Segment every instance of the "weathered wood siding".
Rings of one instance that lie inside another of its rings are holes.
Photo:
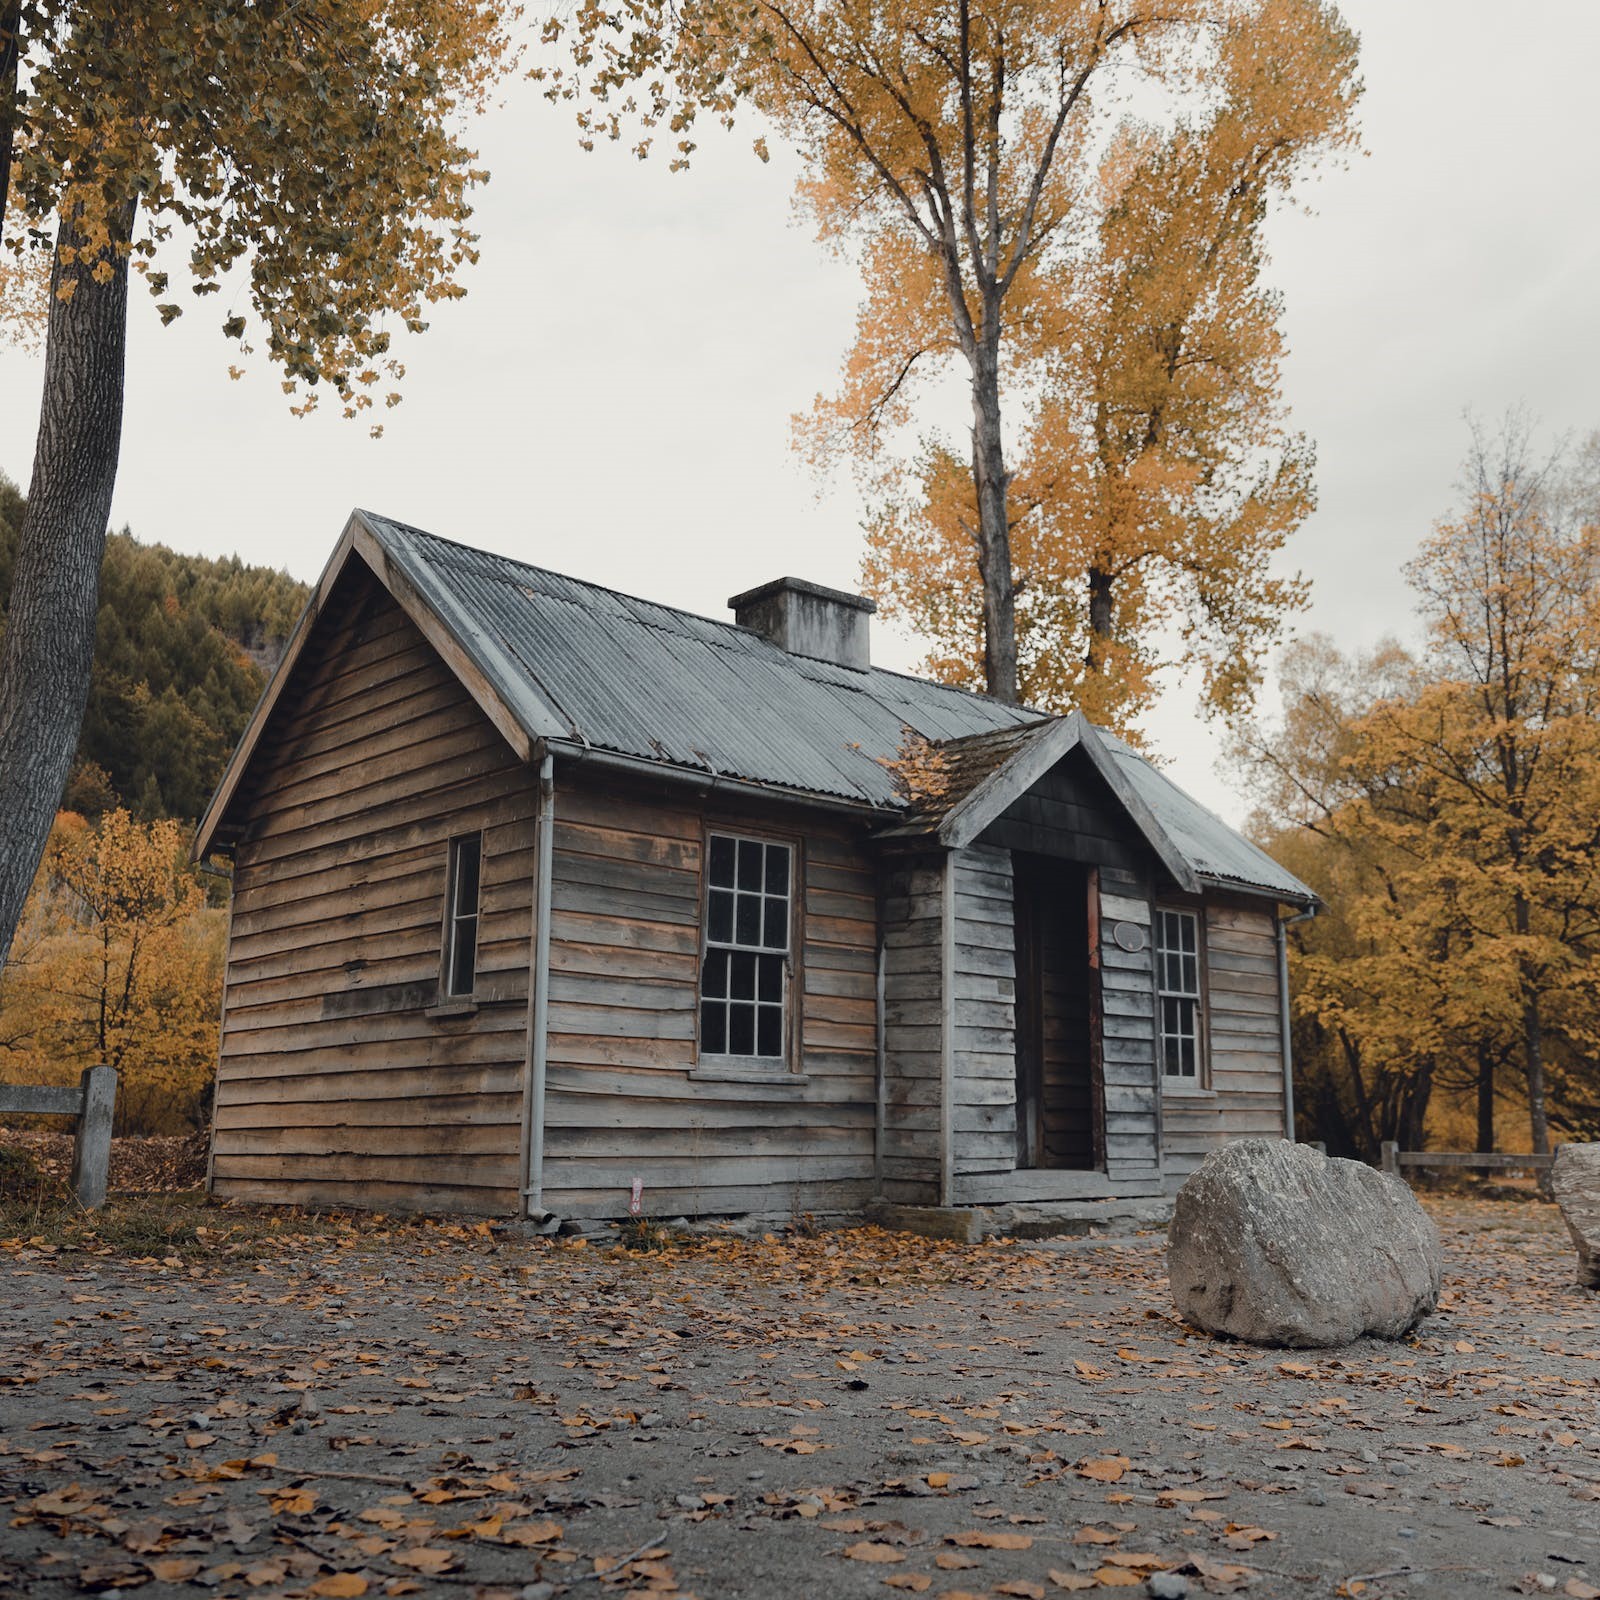
[[[1115,1187],[1147,1189],[1160,1184],[1163,1130],[1157,1085],[1156,1040],[1151,904],[1143,878],[1135,873],[1103,868],[1100,885],[1100,953],[1102,1000],[1102,1051],[1106,1106],[1106,1173]],[[1122,949],[1113,936],[1117,923],[1129,922],[1145,932],[1144,949],[1132,952]]]
[[[240,800],[245,828],[237,851],[216,1104],[212,1183],[219,1196],[511,1213],[518,1205],[536,784],[429,644],[382,589],[357,565],[333,593],[288,685]],[[483,830],[478,1009],[467,1016],[429,1016],[438,1005],[443,907],[449,838]]]
[[[894,862],[885,875],[885,958],[886,1105],[884,1147],[884,1198],[901,1203],[935,1203],[939,1200],[944,1159],[944,897],[948,881],[954,889],[949,1008],[952,1166],[958,1188],[966,1174],[1007,1172],[1015,1164],[1015,1003],[1010,852],[974,847],[956,853],[949,880],[943,852]]]
[[[1017,1154],[1014,892],[1011,852],[977,844],[957,852],[954,863],[955,913],[953,1103],[954,1170],[958,1186],[970,1175],[1010,1172],[1015,1167]]]
[[[1108,786],[1081,751],[1072,751],[983,831],[982,842],[995,847],[1040,854],[1086,865],[1133,871],[1142,870],[1149,852]]]
[[[885,863],[883,901],[885,1063],[882,1186],[883,1198],[901,1204],[935,1203],[938,1199],[941,1167],[942,1043],[942,854],[892,859]]]
[[[630,790],[575,773],[568,778],[557,763],[554,831],[544,1174],[545,1206],[568,1216],[610,1216],[624,1213],[633,1177],[644,1183],[644,1210],[651,1216],[855,1210],[873,1195],[876,1109],[876,876],[861,829],[773,810],[741,815],[662,788]],[[802,888],[801,945],[790,997],[799,1007],[800,1074],[777,1068],[755,1083],[696,1076],[704,840],[708,824],[719,831],[792,839]]]
[[[1272,910],[1239,902],[1211,901],[1204,908],[1205,993],[1210,1065],[1209,1091],[1200,1093],[1166,1092],[1163,1097],[1167,1185],[1176,1188],[1212,1148],[1231,1139],[1249,1136],[1282,1137],[1286,1130],[1277,959]]]

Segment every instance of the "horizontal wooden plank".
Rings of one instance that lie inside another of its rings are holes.
[[[30,1084],[0,1084],[0,1113],[26,1115],[65,1115],[78,1116],[82,1109],[82,1088],[76,1084],[68,1086]]]
[[[515,1185],[498,1189],[479,1186],[458,1187],[418,1181],[404,1182],[344,1181],[326,1178],[298,1181],[232,1177],[224,1173],[216,1178],[213,1191],[217,1199],[262,1204],[277,1204],[301,1207],[337,1207],[407,1213],[513,1217],[519,1214],[519,1195]]]

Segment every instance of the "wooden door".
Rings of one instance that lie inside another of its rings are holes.
[[[1103,1120],[1095,1046],[1095,974],[1090,963],[1091,875],[1076,864],[1018,853],[1015,858],[1017,1164],[1021,1168],[1093,1170],[1103,1165],[1101,1128]]]

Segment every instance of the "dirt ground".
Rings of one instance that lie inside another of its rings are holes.
[[[213,1213],[182,1253],[141,1259],[15,1237],[0,1246],[0,1592],[49,1597],[130,1589],[161,1596],[606,1596],[622,1592],[723,1597],[1054,1596],[1073,1591],[1363,1595],[1537,1592],[1600,1597],[1600,1309],[1572,1283],[1572,1250],[1550,1207],[1459,1201],[1436,1209],[1450,1252],[1445,1304],[1407,1344],[1362,1343],[1327,1354],[1261,1351],[1210,1340],[1182,1326],[1166,1298],[1160,1239],[957,1246],[867,1231],[751,1241],[728,1237],[652,1253],[510,1237],[462,1225],[329,1227],[236,1255]]]

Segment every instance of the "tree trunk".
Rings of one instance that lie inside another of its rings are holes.
[[[1013,705],[1020,699],[1015,618],[1015,582],[1011,559],[1008,512],[1008,474],[1004,459],[999,382],[998,307],[988,316],[972,360],[973,470],[979,518],[979,569],[982,578],[986,692]]]
[[[1493,1050],[1481,1044],[1478,1048],[1477,1117],[1476,1149],[1483,1153],[1493,1153],[1495,1149],[1495,1078],[1496,1062]]]
[[[120,447],[128,283],[126,255],[115,255],[107,282],[95,282],[92,261],[63,264],[63,252],[78,243],[74,219],[64,217],[58,237],[48,323],[44,385],[27,510],[18,545],[6,632],[0,651],[0,965],[3,969],[71,767],[87,697],[94,646],[101,566]],[[120,218],[119,238],[131,236],[132,206]]]
[[[8,206],[10,176],[14,143],[14,122],[20,53],[20,0],[0,0],[0,239],[4,239],[4,224]]]
[[[1104,674],[1106,662],[1106,647],[1111,640],[1114,624],[1114,580],[1111,574],[1092,565],[1088,574],[1089,602],[1089,640],[1085,663],[1089,672],[1098,676]]]
[[[1528,1099],[1534,1154],[1548,1154],[1550,1149],[1546,1088],[1543,1055],[1542,1020],[1537,992],[1530,992],[1525,999],[1522,1014]]]

